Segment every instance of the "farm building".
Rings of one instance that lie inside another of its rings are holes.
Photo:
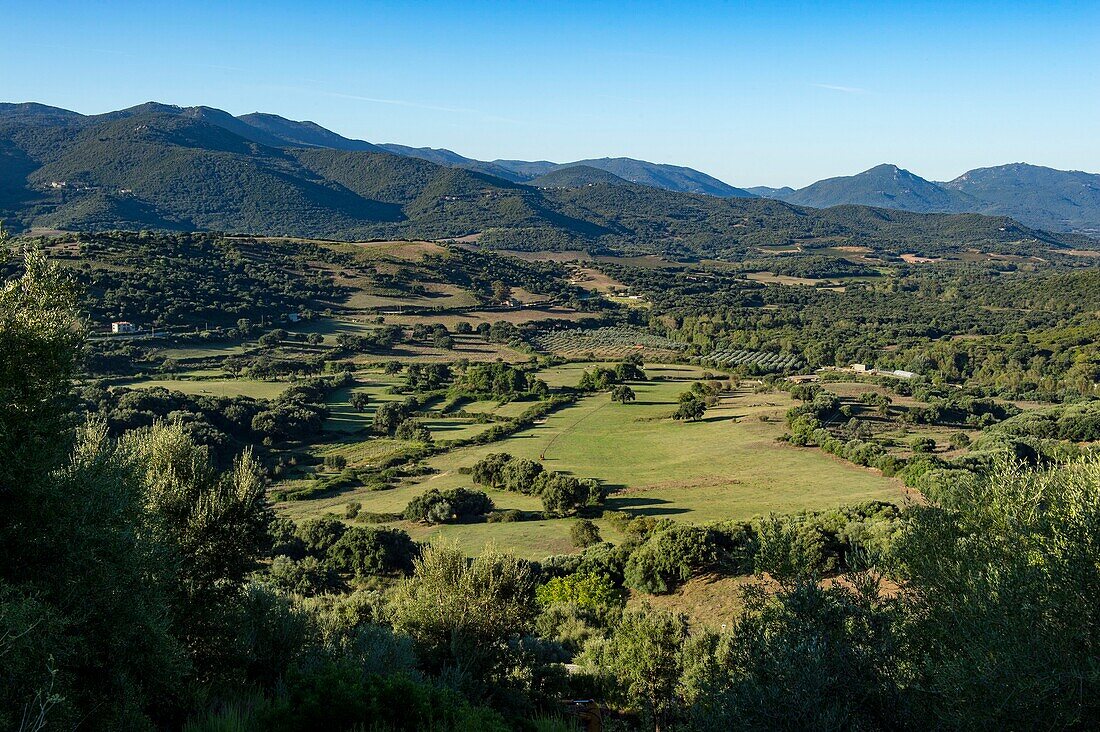
[[[114,334],[122,334],[135,333],[139,330],[135,325],[127,321],[116,321],[111,323],[111,332]]]

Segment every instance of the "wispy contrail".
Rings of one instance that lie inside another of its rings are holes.
[[[824,89],[829,90],[852,94],[860,94],[867,93],[866,89],[861,88],[837,85],[820,83],[813,83],[812,86]]]
[[[372,103],[406,107],[459,114],[473,114],[491,120],[520,124],[518,120],[492,115],[476,109],[444,106],[399,99],[390,99],[351,94],[310,88],[296,87],[280,87],[292,91],[320,94],[324,96],[361,101]]]

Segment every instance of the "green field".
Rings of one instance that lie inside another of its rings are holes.
[[[373,419],[374,412],[379,404],[389,401],[402,401],[404,396],[387,393],[388,389],[402,380],[397,377],[384,375],[380,372],[358,372],[357,379],[360,383],[352,387],[344,387],[334,390],[330,395],[327,402],[329,417],[324,426],[325,433],[354,433],[367,428]],[[362,412],[355,411],[349,401],[353,393],[367,393],[370,399],[366,409]]]
[[[647,366],[646,373],[653,381],[632,385],[638,401],[626,406],[610,402],[608,394],[593,395],[555,413],[541,423],[496,443],[453,450],[427,460],[434,474],[407,480],[392,490],[355,492],[283,508],[297,518],[339,509],[350,500],[360,501],[365,512],[400,512],[411,498],[427,489],[471,486],[470,477],[460,472],[491,451],[542,460],[545,468],[603,480],[613,491],[606,508],[693,522],[748,518],[761,514],[823,508],[871,499],[901,500],[900,484],[873,471],[849,464],[812,448],[795,448],[776,440],[784,432],[783,415],[792,403],[785,393],[756,394],[743,388],[725,396],[698,423],[680,423],[669,419],[679,396],[703,371],[691,366]],[[447,537],[474,554],[490,541],[523,556],[535,558],[568,549],[568,519],[533,522],[426,527],[402,525],[416,537]],[[539,500],[527,495],[488,491],[498,508],[539,509]],[[569,364],[544,371],[541,375],[551,384],[575,384],[586,364]]]
[[[161,387],[171,391],[177,391],[187,394],[217,396],[245,396],[260,399],[271,399],[276,397],[292,384],[285,381],[262,381],[244,378],[238,379],[212,379],[190,380],[146,379],[128,380],[115,385],[130,388],[146,388]]]

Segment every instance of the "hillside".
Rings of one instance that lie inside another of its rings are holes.
[[[600,243],[619,250],[662,254],[691,258],[699,256],[740,257],[759,247],[796,246],[804,250],[838,245],[861,246],[890,256],[914,251],[941,255],[973,249],[1023,255],[1067,245],[1088,246],[1089,239],[1067,235],[1055,235],[1030,229],[1007,217],[989,217],[976,214],[923,214],[863,206],[847,205],[818,210],[767,199],[719,198],[700,195],[679,194],[637,186],[592,186],[583,188],[548,190],[544,192],[565,213],[592,221],[612,231],[600,239]],[[523,248],[518,240],[508,245]]]
[[[783,196],[783,200],[796,204],[823,208],[844,204],[856,204],[918,212],[943,212],[968,210],[968,196],[962,193],[947,190],[895,165],[883,164],[856,175],[825,179]]]
[[[587,165],[576,165],[556,169],[533,179],[529,181],[530,185],[541,188],[570,188],[600,184],[619,185],[628,184],[626,180],[607,171]]]
[[[752,187],[745,190],[760,196],[818,208],[847,204],[857,204],[919,212],[964,212],[1011,217],[1029,226],[1052,231],[1075,232],[1095,237],[1100,236],[1100,175],[1076,171],[1065,171],[1021,163],[972,170],[949,182],[932,182],[894,165],[884,164],[855,175],[825,179],[797,190],[789,188]]]
[[[297,122],[275,115],[256,112],[236,118],[240,122],[266,133],[283,145],[294,147],[316,147],[349,150],[383,152],[381,148],[368,142],[346,138],[310,121]]]
[[[745,190],[757,196],[784,200],[788,196],[794,193],[796,190],[788,186],[776,188],[767,186],[755,186],[753,187],[746,187]]]
[[[601,158],[582,160],[566,164],[570,166],[583,165],[601,169],[631,182],[672,191],[703,194],[720,197],[753,197],[747,191],[731,186],[713,177],[687,167],[671,165],[650,163],[629,158]]]
[[[960,192],[982,202],[981,212],[1008,215],[1044,228],[1063,231],[1076,231],[1100,237],[1100,175],[1076,171],[1064,171],[1022,163],[1006,165],[972,170],[943,185],[946,189]]]
[[[519,175],[507,168],[492,162],[487,162],[468,158],[448,149],[424,147],[419,148],[390,143],[378,146],[385,151],[398,155],[416,158],[449,167],[456,167],[488,174],[514,182],[520,182],[527,179],[524,175]]]

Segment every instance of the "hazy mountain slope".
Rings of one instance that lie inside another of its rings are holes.
[[[495,165],[507,170],[519,180],[531,180],[537,177],[569,164],[559,164],[544,160],[536,161],[510,160],[498,159],[491,162]]]
[[[602,170],[629,182],[672,191],[704,194],[721,197],[753,197],[749,192],[729,185],[709,175],[687,167],[654,163],[630,158],[599,158],[582,160],[566,163],[554,163],[546,161],[496,160],[492,163],[512,172],[519,180],[530,181],[556,170],[581,166]]]
[[[795,193],[795,189],[788,186],[777,188],[765,186],[756,186],[743,189],[757,196],[779,200],[784,200],[792,194]]]
[[[17,120],[23,123],[45,123],[54,124],[61,122],[81,121],[85,117],[77,112],[32,102],[26,103],[0,103],[0,119]]]
[[[814,183],[784,196],[784,200],[795,204],[823,208],[844,204],[856,204],[919,212],[942,212],[976,210],[976,205],[965,193],[949,190],[892,164],[882,164],[856,175],[831,178]]]
[[[1076,171],[1064,171],[1022,163],[1006,165],[972,170],[943,185],[947,189],[960,192],[982,202],[981,211],[1012,216],[1036,226],[1063,231],[1075,231],[1100,236],[1100,175]]]
[[[629,182],[607,171],[587,165],[574,165],[556,169],[529,181],[530,185],[542,188],[564,188],[598,184],[622,185]]]
[[[444,166],[461,168],[491,175],[514,182],[525,180],[525,176],[521,176],[508,169],[492,163],[468,158],[448,149],[427,147],[423,148],[416,148],[398,144],[386,143],[378,147],[388,152],[398,155],[416,158]]]
[[[1053,247],[1080,246],[1084,238],[1033,230],[1005,217],[991,217],[974,214],[923,214],[850,205],[821,210],[801,207],[769,199],[720,198],[672,192],[634,185],[603,186],[545,190],[544,194],[565,214],[585,219],[613,231],[600,241],[627,251],[643,251],[685,256],[736,256],[754,247],[798,244],[808,249],[842,242],[849,245],[866,246],[875,251],[893,255],[909,252],[948,254],[974,249],[1027,255]]]
[[[314,147],[344,150],[383,152],[382,148],[366,141],[347,138],[310,121],[293,121],[277,115],[256,112],[235,118],[240,122],[269,136],[279,144],[294,147]]]
[[[627,181],[667,190],[690,193],[698,193],[721,197],[752,197],[752,194],[742,189],[736,188],[706,174],[687,167],[653,163],[627,158],[601,158],[576,161],[565,166],[585,165],[607,171]]]

